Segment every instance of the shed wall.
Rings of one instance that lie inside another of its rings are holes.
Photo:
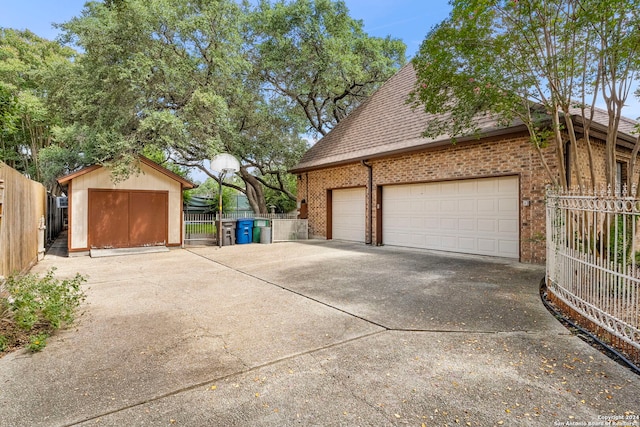
[[[181,237],[182,192],[180,183],[169,178],[141,162],[141,173],[132,175],[126,180],[116,183],[112,183],[110,171],[106,168],[100,168],[75,178],[71,182],[70,189],[69,212],[70,218],[69,251],[77,251],[88,250],[88,192],[89,188],[104,189],[133,190],[169,191],[168,206],[168,245],[181,245]]]

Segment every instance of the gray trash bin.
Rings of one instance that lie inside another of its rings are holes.
[[[222,220],[222,231],[221,235],[222,239],[222,245],[227,246],[234,245],[236,238],[235,234],[236,234],[236,220]]]
[[[270,244],[271,242],[271,227],[260,227],[260,243],[263,244]]]

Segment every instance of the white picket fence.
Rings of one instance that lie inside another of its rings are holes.
[[[295,214],[270,214],[252,215],[244,213],[231,213],[229,214],[223,214],[223,221],[228,220],[234,220],[246,218],[261,219],[267,219],[270,221],[272,242],[277,242],[303,240],[308,239],[308,219],[297,219]],[[183,240],[185,244],[217,244],[217,228],[219,219],[216,214],[194,214],[184,212]]]

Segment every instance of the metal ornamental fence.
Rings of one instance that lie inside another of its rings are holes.
[[[640,199],[636,197],[635,190],[630,194],[625,189],[617,194],[611,190],[588,194],[576,191],[547,191],[547,288],[555,297],[596,326],[603,329],[637,351],[640,350]]]

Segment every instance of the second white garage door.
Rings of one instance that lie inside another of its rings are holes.
[[[365,188],[351,188],[349,189],[340,189],[332,191],[332,238],[335,239],[361,242],[365,241]]]
[[[519,258],[519,192],[518,177],[489,178],[391,186],[384,186],[383,191],[383,244],[514,258]]]

